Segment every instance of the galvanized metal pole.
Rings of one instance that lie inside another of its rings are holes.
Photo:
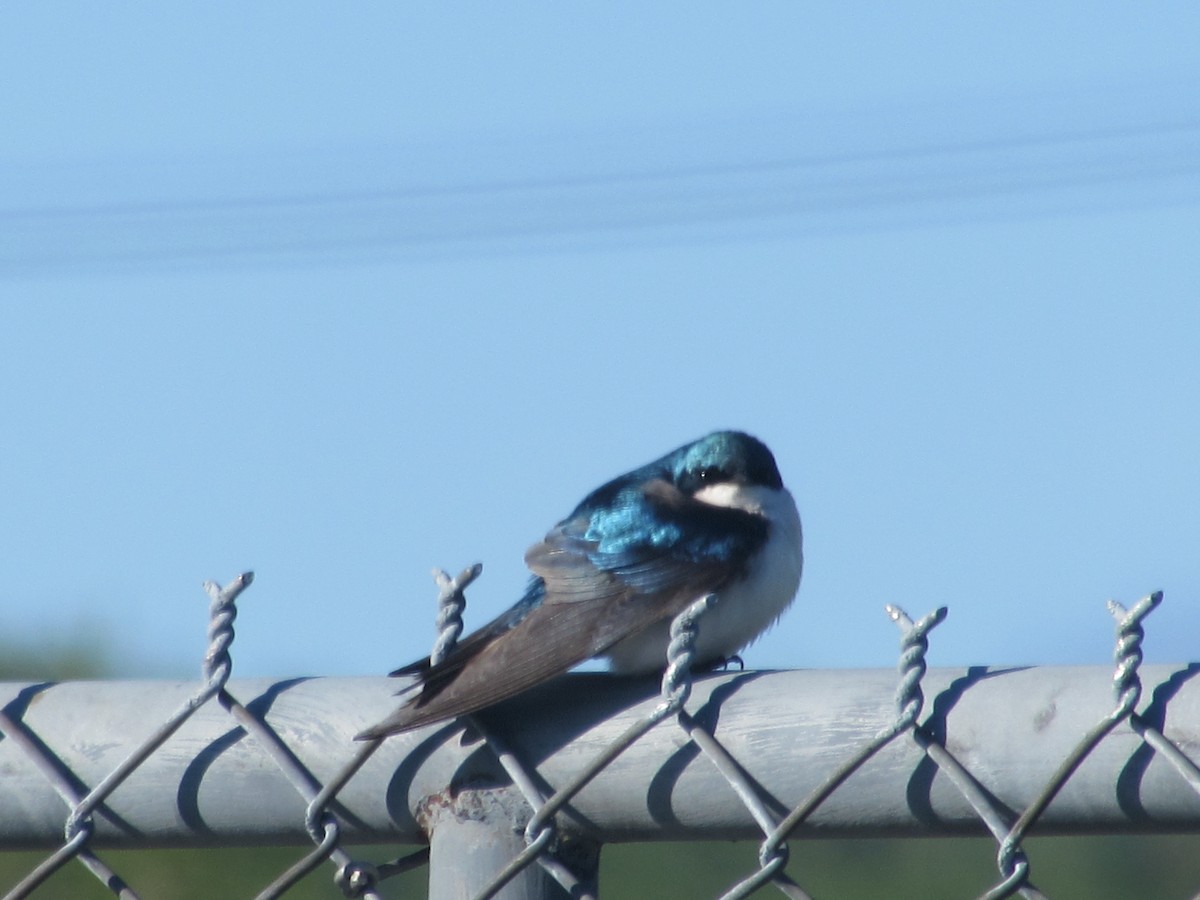
[[[309,843],[305,799],[259,740],[212,699],[123,779],[95,812],[91,846],[232,846],[248,842]],[[54,779],[66,779],[79,794],[102,782],[196,690],[196,684],[146,681],[0,685],[0,847],[60,846],[69,804]],[[797,804],[895,715],[896,673],[888,670],[731,672],[697,679],[687,709],[781,805]],[[926,726],[1001,805],[1015,811],[1028,807],[1083,735],[1113,708],[1113,676],[1110,667],[993,669],[930,669],[924,678]],[[599,840],[756,839],[762,834],[721,773],[667,720],[614,761],[561,812],[564,828]],[[507,787],[509,778],[480,740],[463,736],[462,725],[446,723],[387,740],[336,795],[336,810],[344,842],[424,843],[428,838],[417,813],[450,785],[482,789]],[[1200,831],[1200,798],[1164,752],[1123,722],[1098,744],[1039,819],[1039,833]],[[548,787],[564,784],[620,732],[659,701],[658,681],[577,673],[481,716]],[[980,833],[980,817],[907,734],[873,757],[801,824],[797,835]],[[352,736],[392,708],[396,683],[383,678],[230,681],[226,689],[263,721],[318,784],[332,782],[358,748]],[[1143,665],[1140,712],[1193,761],[1200,757],[1200,665]]]
[[[528,818],[528,808],[520,796],[509,790],[461,790],[452,796],[447,792],[435,800],[426,801],[423,822],[430,833],[429,900],[458,900],[477,897],[509,863],[525,849],[525,841],[518,823]],[[516,873],[494,896],[498,900],[570,900],[571,896],[541,865],[533,864]]]

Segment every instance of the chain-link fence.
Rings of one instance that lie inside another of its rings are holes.
[[[998,875],[984,897],[1040,897],[1022,841],[1036,824],[1040,833],[1195,831],[1200,822],[1200,689],[1193,678],[1200,666],[1141,666],[1142,621],[1163,599],[1154,593],[1128,609],[1109,603],[1116,625],[1116,668],[925,669],[929,634],[947,615],[943,607],[915,622],[895,606],[886,610],[901,632],[899,676],[880,670],[689,673],[694,636],[713,597],[700,599],[674,621],[668,666],[657,690],[642,680],[587,674],[569,675],[486,712],[382,741],[355,743],[351,737],[393,707],[394,682],[373,678],[230,682],[235,600],[253,579],[247,573],[225,588],[210,583],[211,615],[203,683],[85,682],[0,685],[0,846],[56,848],[4,896],[25,898],[62,866],[78,860],[119,897],[139,896],[99,855],[106,847],[213,846],[311,841],[312,848],[256,895],[277,898],[328,860],[336,883],[347,897],[383,898],[389,875],[428,864],[430,897],[595,897],[598,851],[605,842],[710,838],[759,840],[758,865],[719,897],[738,898],[770,885],[792,899],[809,897],[788,865],[787,838],[826,835],[990,833],[996,842]],[[480,573],[477,565],[453,579],[439,571],[439,655],[462,631],[463,590]],[[427,843],[428,850],[384,863],[354,859],[347,847],[364,842]]]

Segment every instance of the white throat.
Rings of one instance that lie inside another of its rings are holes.
[[[767,519],[768,541],[750,562],[747,576],[726,588],[701,619],[697,641],[697,662],[709,662],[733,655],[755,639],[775,622],[791,603],[799,586],[803,564],[801,523],[793,498],[787,490],[724,483],[704,487],[693,496],[696,500],[713,505],[741,509]],[[607,652],[613,671],[637,673],[662,670],[667,663],[666,648],[669,638],[669,622],[662,622],[617,644]]]

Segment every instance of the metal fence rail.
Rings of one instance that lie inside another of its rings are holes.
[[[733,672],[690,678],[690,641],[710,597],[677,619],[671,663],[661,685],[597,674],[573,674],[468,720],[434,726],[380,742],[354,743],[352,736],[393,708],[395,683],[384,678],[229,681],[236,596],[251,582],[247,574],[224,589],[211,584],[212,622],[203,683],[119,682],[0,684],[0,847],[47,847],[52,853],[5,896],[25,897],[62,865],[79,859],[119,896],[137,897],[98,853],[111,846],[227,846],[263,842],[313,845],[258,896],[276,897],[327,859],[346,897],[384,897],[387,875],[430,860],[430,896],[594,897],[597,850],[604,842],[710,837],[760,840],[759,867],[724,896],[743,897],[771,882],[789,898],[809,896],[788,874],[786,838],[814,835],[991,833],[997,842],[997,883],[985,896],[1039,898],[1021,842],[1035,822],[1040,833],[1199,831],[1200,818],[1200,666],[1141,666],[1142,619],[1162,600],[1156,593],[1127,610],[1111,604],[1117,624],[1116,670],[1095,667],[924,669],[928,634],[946,615],[941,609],[917,622],[889,606],[903,636],[899,673],[884,670]],[[466,585],[479,573],[476,567],[453,579],[439,573],[446,644],[454,640]],[[354,860],[345,844],[430,842],[430,851],[387,863]]]

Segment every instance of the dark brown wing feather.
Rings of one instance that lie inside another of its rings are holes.
[[[532,589],[545,591],[540,603],[513,623],[511,610],[466,638],[436,667],[424,659],[392,673],[420,676],[419,692],[388,718],[357,736],[361,739],[375,738],[474,712],[533,687],[610,648],[620,640],[666,618],[674,616],[695,599],[720,589],[737,570],[730,565],[728,553],[704,553],[704,546],[688,546],[682,554],[676,544],[634,543],[606,556],[596,541],[586,538],[590,522],[585,514],[563,521],[527,553],[526,562],[538,577]],[[700,504],[661,480],[643,488],[641,499],[665,519],[684,511],[693,525],[697,519],[710,520],[714,534],[724,535],[747,529],[748,539],[761,540],[759,518],[743,511]]]

